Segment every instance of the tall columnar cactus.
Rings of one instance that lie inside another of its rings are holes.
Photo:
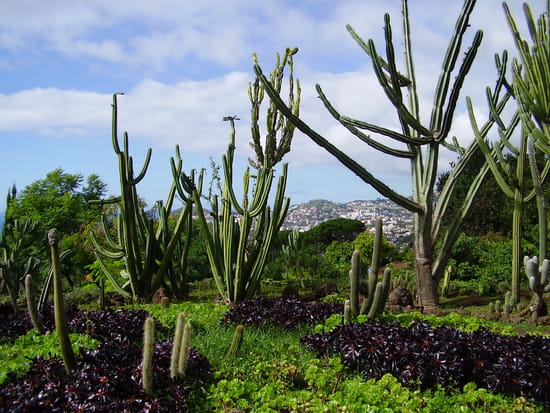
[[[143,349],[142,358],[142,383],[144,391],[150,394],[154,394],[153,377],[152,371],[153,369],[154,341],[154,321],[152,317],[147,317],[144,323]]]
[[[391,272],[389,268],[384,269],[384,273],[382,281],[378,282],[374,291],[372,303],[368,312],[367,315],[368,318],[373,318],[382,313],[389,294],[389,290],[391,282]]]
[[[263,89],[258,80],[250,88],[249,93],[252,106],[252,144],[256,150],[257,160],[250,165],[257,170],[246,169],[243,178],[243,195],[241,201],[236,198],[234,181],[235,123],[236,117],[228,116],[223,119],[230,122],[230,142],[226,153],[223,157],[223,185],[221,195],[221,209],[219,195],[212,195],[210,200],[212,224],[208,224],[198,190],[193,195],[202,231],[206,241],[206,249],[216,285],[223,298],[230,302],[237,302],[250,298],[256,293],[263,275],[267,257],[276,236],[285,219],[289,205],[289,199],[284,197],[287,178],[287,164],[283,164],[272,207],[268,203],[274,176],[274,166],[281,159],[290,143],[294,127],[282,118],[279,112],[273,107],[268,111],[267,134],[265,149],[260,145],[258,122],[258,110],[263,98]],[[287,50],[282,62],[278,59],[270,85],[280,91],[282,75],[285,65],[292,65],[292,55],[297,51]],[[299,102],[299,88],[298,98],[294,97],[294,87],[290,75],[290,102],[293,112],[297,113]],[[189,185],[188,178],[181,173],[180,182]],[[280,135],[280,146],[277,145],[277,135]],[[250,195],[251,183],[253,187]]]
[[[68,327],[65,314],[64,303],[62,288],[62,277],[58,246],[59,238],[56,229],[51,229],[48,233],[48,240],[50,247],[53,272],[54,296],[54,314],[56,331],[58,336],[61,351],[67,374],[77,366],[68,331]]]
[[[180,196],[185,203],[178,216],[175,226],[172,230],[168,227],[167,217],[170,213],[176,191],[177,184],[173,183],[165,206],[160,202],[156,205],[160,216],[160,221],[156,231],[154,220],[147,217],[140,204],[137,189],[137,185],[145,176],[151,157],[151,148],[148,149],[142,169],[137,175],[134,174],[133,159],[129,154],[129,143],[127,131],[123,136],[123,144],[121,148],[118,138],[117,123],[117,94],[113,94],[112,111],[112,145],[118,158],[121,196],[112,199],[93,201],[102,204],[116,203],[120,208],[117,227],[118,239],[112,237],[105,219],[102,219],[103,229],[108,246],[102,247],[92,231],[91,237],[96,251],[96,257],[105,275],[117,291],[125,297],[131,297],[135,300],[148,300],[158,288],[168,274],[172,290],[177,293],[182,287],[182,282],[174,273],[171,267],[177,245],[181,240],[181,233],[190,219],[192,207],[192,199],[181,192]],[[104,258],[116,260],[124,259],[125,269],[120,274],[126,281],[125,285],[120,284],[117,276],[109,270]],[[176,174],[181,173],[182,161],[176,146],[176,161],[172,163]],[[125,287],[129,285],[130,291]]]
[[[36,298],[36,292],[32,280],[32,276],[28,273],[25,278],[25,290],[27,302],[27,305],[32,324],[39,334],[44,334],[44,327],[40,319],[38,312]]]
[[[545,313],[545,309],[546,305],[543,299],[543,294],[549,292],[550,292],[550,279],[548,276],[548,272],[550,268],[550,262],[548,259],[544,259],[540,268],[538,257],[529,258],[527,255],[524,259],[525,270],[529,281],[529,287],[533,294],[533,300],[531,304],[532,316],[532,320],[536,323],[540,315]]]
[[[350,284],[350,311],[352,316],[355,317],[359,314],[360,309],[359,305],[359,301],[360,285],[362,277],[361,273],[360,252],[357,250],[355,250],[352,255],[351,262],[351,268],[349,272]]]
[[[486,166],[482,167],[472,182],[468,194],[443,234],[442,218],[448,211],[449,202],[458,178],[474,158],[477,147],[474,141],[464,149],[450,133],[452,121],[462,86],[474,60],[482,38],[482,32],[478,31],[473,38],[470,48],[462,52],[463,41],[476,0],[465,0],[445,56],[436,89],[430,122],[426,124],[421,121],[416,79],[413,61],[407,0],[402,0],[402,8],[406,73],[401,73],[397,68],[390,16],[385,14],[385,41],[386,59],[379,55],[373,40],[366,42],[348,25],[348,31],[366,53],[370,56],[376,76],[389,101],[396,111],[401,130],[394,130],[344,116],[330,102],[319,85],[315,86],[320,98],[331,115],[344,127],[366,144],[386,155],[410,161],[412,182],[412,197],[396,192],[374,176],[370,172],[299,118],[281,98],[280,94],[263,74],[260,67],[256,62],[254,69],[269,96],[277,108],[300,130],[315,142],[327,150],[349,169],[384,196],[414,213],[415,261],[419,304],[428,311],[439,306],[438,284],[449,258],[451,249],[459,234],[459,227],[471,204],[473,198],[488,170]],[[447,148],[459,154],[459,159],[440,193],[435,194],[441,147]],[[498,111],[502,111],[507,97],[500,99],[498,93],[493,93],[493,102]],[[390,146],[366,134],[363,130],[389,138],[394,144]],[[494,121],[490,118],[482,129],[485,134]],[[461,54],[463,58],[462,64],[456,65]],[[439,242],[442,248],[435,248]]]
[[[375,225],[375,230],[373,242],[373,250],[366,288],[362,287],[365,297],[360,310],[360,314],[368,314],[373,305],[374,295],[378,280],[378,274],[380,266],[383,229],[383,222],[381,217],[377,217]]]

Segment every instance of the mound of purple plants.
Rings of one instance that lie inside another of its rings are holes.
[[[201,397],[198,389],[211,380],[212,372],[208,360],[192,348],[188,361],[188,373],[185,378],[170,379],[169,368],[172,343],[168,341],[155,342],[153,372],[152,372],[155,394],[149,395],[142,390],[141,373],[143,323],[148,314],[142,310],[108,310],[95,312],[75,314],[69,321],[70,330],[88,334],[101,342],[96,349],[83,352],[77,357],[78,368],[67,376],[61,360],[54,358],[46,359],[38,357],[32,359],[28,372],[22,377],[10,376],[0,388],[0,411],[13,412],[36,412],[40,411],[57,412],[162,412],[185,411]]]
[[[11,342],[21,335],[23,335],[33,328],[33,326],[28,311],[21,311],[15,312],[10,304],[0,304],[0,343],[7,343]],[[46,330],[53,331],[55,327],[54,324],[54,314],[53,305],[50,304],[45,306],[40,315],[40,318]],[[65,310],[66,316],[68,320],[81,316],[81,312],[76,306],[70,305],[66,305]]]
[[[341,355],[344,365],[368,378],[380,378],[388,372],[405,385],[420,385],[425,389],[438,385],[459,388],[472,381],[480,387],[487,388],[493,392],[518,396],[522,395],[546,406],[550,406],[550,339],[528,335],[520,337],[502,336],[481,329],[471,333],[443,327],[433,328],[424,323],[415,323],[408,328],[395,323],[384,323],[375,322],[341,325],[327,333],[314,334],[302,338],[301,342],[308,350],[316,352],[319,356],[330,355]]]
[[[343,314],[343,304],[339,303],[308,303],[295,299],[273,298],[259,297],[253,300],[246,300],[237,304],[226,313],[222,319],[223,323],[237,323],[245,325],[268,325],[281,327],[288,330],[297,328],[300,325],[313,325],[324,322],[327,318],[334,314]]]

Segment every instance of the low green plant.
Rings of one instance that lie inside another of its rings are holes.
[[[38,334],[34,329],[19,337],[13,342],[8,344],[0,345],[0,383],[1,384],[5,381],[8,372],[12,372],[18,375],[24,374],[27,370],[30,358],[37,357],[60,357],[59,345],[59,341],[56,334],[47,334],[49,335]],[[70,340],[72,344],[73,351],[76,353],[81,350],[93,349],[100,343],[86,335],[70,334]]]

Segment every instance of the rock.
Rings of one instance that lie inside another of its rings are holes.
[[[299,293],[297,289],[293,287],[288,286],[284,288],[281,294],[282,298],[285,299],[298,299],[299,297]]]
[[[315,294],[315,299],[318,300],[325,297],[329,295],[335,294],[339,292],[337,286],[334,282],[330,281],[328,281],[316,289]]]
[[[413,298],[410,292],[403,286],[399,286],[390,293],[388,299],[388,303],[393,306],[408,307],[413,305]]]
[[[161,287],[157,289],[152,298],[152,304],[161,304],[163,297],[168,297],[163,287]]]

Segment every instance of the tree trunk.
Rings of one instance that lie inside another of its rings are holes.
[[[417,295],[418,305],[422,307],[425,313],[435,313],[439,308],[438,279],[432,275],[432,262],[431,258],[425,257],[417,254],[415,262],[417,282]]]

